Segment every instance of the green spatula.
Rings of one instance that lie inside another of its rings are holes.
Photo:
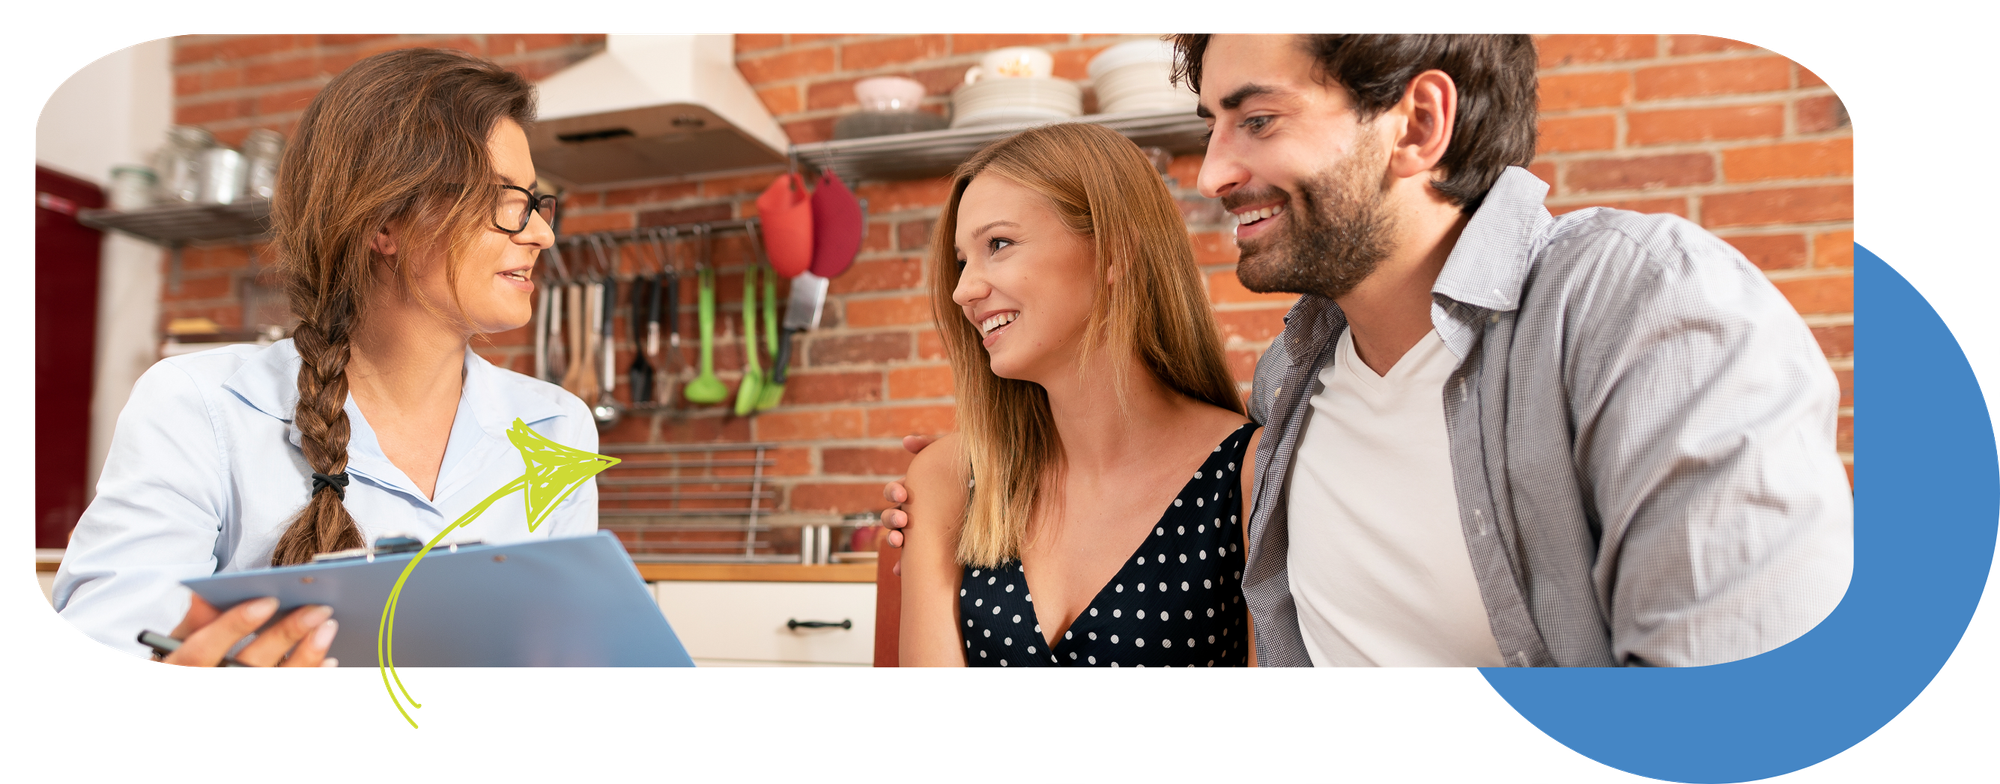
[[[757,354],[757,330],[756,285],[758,266],[753,263],[744,270],[743,323],[744,327],[743,338],[745,362],[734,407],[735,415],[744,416],[754,411],[760,399],[763,382],[763,375]]]
[[[713,365],[714,299],[714,270],[705,266],[699,270],[698,317],[700,341],[700,374],[685,385],[682,395],[692,404],[712,404],[724,401],[728,394],[726,386],[714,375]]]
[[[762,312],[767,355],[774,357],[773,373],[765,378],[756,409],[760,411],[771,409],[778,405],[784,393],[784,377],[780,375],[775,359],[779,354],[779,339],[775,295],[775,271],[767,266],[764,271]]]

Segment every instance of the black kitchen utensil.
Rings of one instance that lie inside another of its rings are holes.
[[[662,291],[669,273],[663,272],[649,279],[647,290],[648,303],[645,313],[645,336],[644,352],[648,358],[654,375],[648,379],[644,403],[653,404],[660,396],[660,376],[664,375],[669,360],[660,353],[661,333],[661,303]]]
[[[649,403],[651,399],[653,370],[644,351],[648,320],[645,316],[648,304],[654,301],[651,292],[657,285],[651,277],[642,275],[634,278],[631,293],[631,306],[629,320],[633,337],[634,357],[628,369],[630,402],[635,406]]]

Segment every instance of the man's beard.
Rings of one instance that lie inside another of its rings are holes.
[[[1300,184],[1298,196],[1286,202],[1280,217],[1284,225],[1249,244],[1239,243],[1238,279],[1247,289],[1257,292],[1311,293],[1337,300],[1352,291],[1392,250],[1393,217],[1385,208],[1386,191],[1375,184],[1386,158],[1380,150],[1363,147],[1325,171]],[[1270,191],[1231,195],[1223,200],[1225,209],[1268,200]]]

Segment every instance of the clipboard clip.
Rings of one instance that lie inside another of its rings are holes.
[[[390,535],[377,538],[372,545],[318,554],[312,558],[311,563],[315,564],[362,559],[372,563],[375,557],[417,552],[425,546],[422,540],[405,535]],[[448,552],[456,553],[461,546],[483,546],[483,541],[449,543],[446,547]]]

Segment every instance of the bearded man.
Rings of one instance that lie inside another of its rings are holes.
[[[1772,284],[1731,246],[1682,218],[1591,208],[1553,217],[1542,204],[1549,187],[1526,171],[1535,147],[1537,57],[1527,36],[1417,35],[1177,36],[1176,76],[1195,87],[1211,132],[1198,186],[1238,218],[1239,279],[1249,290],[1302,294],[1255,372],[1249,416],[1262,424],[1242,592],[1252,614],[1259,666],[1692,666],[1732,661],[1774,649],[1813,628],[1841,600],[1852,569],[1852,495],[1834,445],[1839,387],[1808,329]],[[907,521],[894,509],[883,516],[893,528]]]

